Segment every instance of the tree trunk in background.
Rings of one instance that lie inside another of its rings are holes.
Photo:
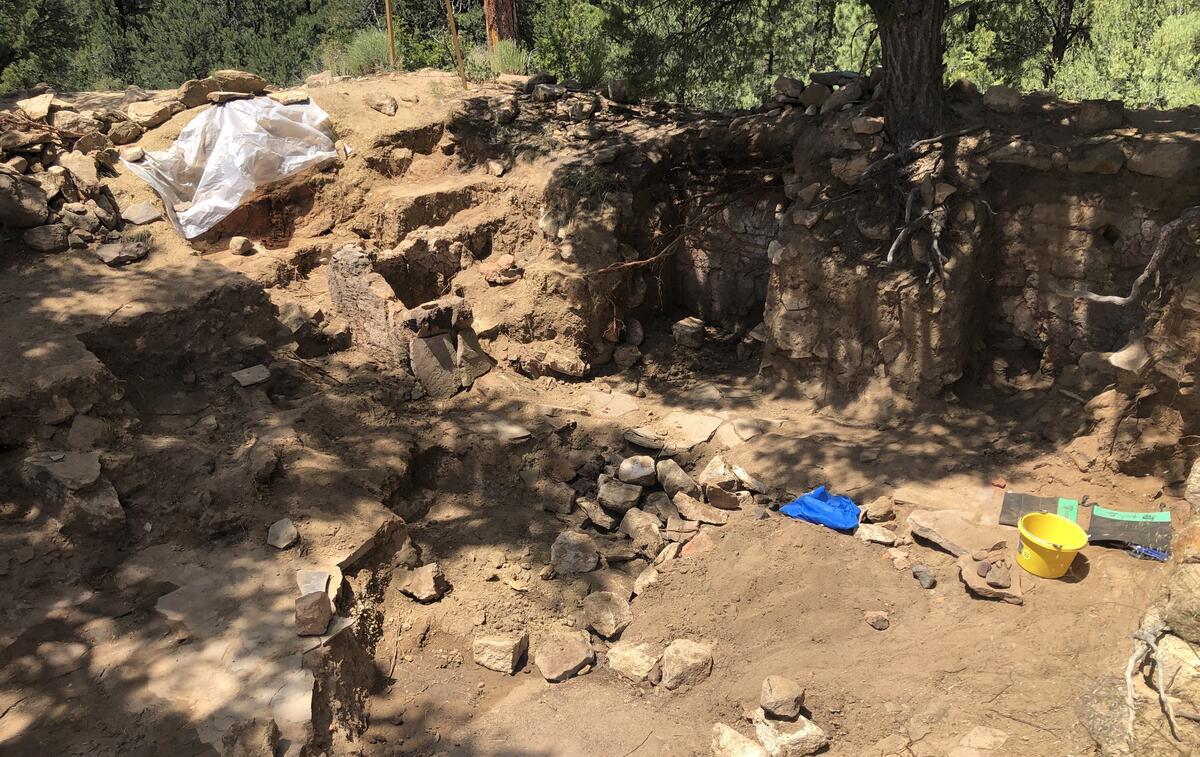
[[[945,112],[945,89],[943,81],[945,42],[943,26],[947,11],[947,0],[867,0],[876,17],[881,40],[884,72],[883,93],[887,134],[898,148],[903,148],[918,140],[935,135],[941,131]]]
[[[1066,52],[1077,36],[1083,35],[1087,22],[1086,17],[1081,21],[1075,20],[1076,0],[1058,0],[1052,11],[1038,6],[1051,30],[1051,47],[1048,60],[1043,65],[1043,85],[1050,88],[1057,70],[1064,60]]]
[[[498,41],[505,39],[516,39],[518,35],[516,0],[484,0],[484,10],[489,49],[494,49]]]

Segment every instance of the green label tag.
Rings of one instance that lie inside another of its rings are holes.
[[[1058,502],[1057,514],[1073,522],[1077,522],[1078,508],[1078,500],[1063,498],[1059,497]]]
[[[1127,512],[1112,510],[1098,506],[1093,508],[1093,517],[1102,517],[1117,520],[1135,522],[1153,522],[1160,523],[1162,522],[1171,523],[1171,513],[1166,511],[1142,513],[1138,512]]]

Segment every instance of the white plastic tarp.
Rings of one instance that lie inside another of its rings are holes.
[[[229,101],[201,113],[184,128],[169,150],[148,153],[137,163],[121,161],[129,170],[152,186],[163,199],[168,217],[185,238],[191,239],[207,231],[231,213],[255,189],[336,157],[333,132],[327,114],[316,104],[282,105],[266,97]],[[173,208],[180,203],[191,203],[190,207],[177,212]]]

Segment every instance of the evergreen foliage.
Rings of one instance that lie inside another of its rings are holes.
[[[880,51],[873,15],[863,0],[522,0],[517,5],[522,39],[487,50],[481,0],[452,0],[464,46],[476,76],[540,68],[587,86],[623,78],[633,94],[707,107],[753,106],[772,96],[771,82],[780,74],[803,78],[816,69],[865,70],[879,61]],[[23,90],[42,80],[67,89],[117,88],[126,84],[166,88],[225,67],[250,69],[281,85],[323,68],[356,75],[386,67],[386,41],[382,32],[383,0],[6,0],[0,3],[0,91]],[[969,78],[982,88],[1001,82],[1027,89],[1048,88],[1067,98],[1117,97],[1132,106],[1172,107],[1200,103],[1200,7],[1195,0],[980,0],[957,9],[946,23],[945,79]],[[404,68],[454,68],[443,3],[438,0],[394,0],[397,57]]]

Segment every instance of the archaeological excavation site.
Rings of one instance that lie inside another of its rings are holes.
[[[879,69],[778,79],[770,103],[721,112],[629,97],[617,81],[597,90],[535,73],[472,83],[437,69],[356,77],[320,74],[289,90],[246,71],[221,70],[173,90],[23,91],[0,104],[0,755],[756,757],[1075,757],[1200,755],[1200,398],[1200,109],[1149,110],[961,81],[948,89],[946,130],[897,150]]]

